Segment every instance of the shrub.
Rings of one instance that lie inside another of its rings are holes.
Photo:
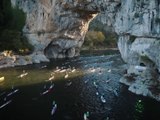
[[[23,28],[25,24],[26,18],[26,14],[21,10],[17,7],[13,8],[12,9],[12,20],[10,24],[11,28],[11,29],[15,29],[21,31]]]
[[[33,46],[28,43],[27,38],[22,35],[22,30],[25,24],[26,18],[26,14],[16,6],[13,8],[12,8],[10,0],[1,0],[0,3],[0,47],[1,45],[0,49],[1,51],[8,50],[13,50],[13,51],[21,54],[25,54],[31,52],[33,50]]]
[[[11,1],[9,0],[3,0],[1,1],[0,10],[0,26],[4,28],[17,30],[21,31],[23,27],[25,24],[26,16],[24,12],[17,7],[17,6],[13,8],[11,5]]]
[[[117,41],[118,37],[116,33],[114,33],[112,27],[110,26],[105,25],[100,21],[96,19],[95,19],[90,23],[89,30],[92,31],[98,31],[103,33],[101,34],[103,34],[105,38],[101,46],[104,48],[111,47],[117,47]]]
[[[118,35],[117,37],[116,33],[109,32],[104,35],[104,33],[100,31],[88,31],[85,38],[84,45],[84,46],[88,46],[90,48],[95,48],[100,47],[105,48],[109,47],[110,48],[117,47],[117,39]]]
[[[88,31],[86,35],[84,45],[91,46],[102,45],[104,41],[105,37],[102,32],[98,31]]]
[[[29,44],[26,38],[27,37],[24,37],[21,33],[21,32],[10,30],[5,30],[1,33],[0,37],[1,35],[0,40],[0,47],[1,45],[0,49],[1,51],[6,50],[12,50],[18,53],[23,53],[21,54],[28,53],[33,50],[33,46]]]

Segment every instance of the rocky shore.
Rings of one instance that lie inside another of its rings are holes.
[[[5,52],[1,52],[0,55],[0,68],[3,68],[12,67],[26,65],[35,63],[48,62],[49,62],[49,59],[45,58],[47,57],[43,55],[45,54],[43,54],[39,52],[40,53],[35,53],[28,55],[23,55],[25,56],[19,55],[11,54],[11,51],[3,51]]]

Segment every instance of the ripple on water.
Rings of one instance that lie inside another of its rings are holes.
[[[0,83],[0,106],[3,106],[7,101],[11,100],[12,102],[8,104],[4,107],[0,109],[0,116],[7,120],[9,119],[24,120],[35,119],[52,120],[50,119],[59,120],[84,120],[84,113],[89,112],[89,116],[86,116],[91,120],[133,120],[139,120],[148,118],[153,119],[156,117],[160,118],[160,104],[150,99],[135,95],[127,91],[127,87],[120,84],[119,81],[125,68],[123,61],[121,59],[119,54],[116,55],[82,56],[78,58],[64,61],[64,60],[55,61],[51,63],[45,64],[40,64],[32,65],[24,67],[20,67],[5,69],[0,70],[0,76],[5,76],[5,81],[2,83]],[[23,73],[23,69],[28,73],[25,77],[19,78],[16,77]],[[13,92],[13,87],[15,91],[16,89],[20,90],[11,96],[5,97],[11,92]],[[55,101],[56,105],[56,110],[54,110],[55,104],[53,106],[53,101]],[[56,68],[61,69],[57,72],[53,72],[57,70]],[[65,69],[65,72],[58,72]],[[68,77],[64,78],[67,72]],[[54,79],[48,79],[54,76]],[[74,68],[75,72],[71,72]],[[140,110],[136,111],[138,107]],[[142,102],[138,102],[140,99]],[[140,109],[143,107],[145,109]],[[137,112],[141,110],[142,112]],[[50,114],[54,112],[54,114]]]

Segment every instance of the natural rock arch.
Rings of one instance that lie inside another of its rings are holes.
[[[152,60],[159,71],[160,69],[160,60],[159,55],[154,56],[156,53],[149,48],[154,45],[158,52],[159,50],[160,28],[159,15],[160,17],[159,5],[157,0],[153,1],[147,1],[141,0],[137,1],[133,0],[32,0],[28,1],[24,0],[11,0],[13,6],[18,5],[27,15],[26,25],[23,30],[24,33],[28,38],[31,44],[35,46],[35,52],[45,53],[48,58],[62,58],[78,56],[79,52],[84,40],[85,35],[88,29],[88,26],[90,22],[97,14],[101,12],[102,21],[110,23],[114,27],[116,32],[119,36],[119,40],[118,45],[123,59],[128,63],[133,65],[142,63],[143,61],[140,60],[141,56],[148,56],[150,60]],[[141,45],[144,46],[134,49],[135,45]],[[58,50],[54,50],[58,48]]]
[[[160,7],[159,0],[155,0],[151,1],[147,0],[28,0],[11,0],[13,6],[17,5],[27,14],[27,18],[25,28],[24,26],[23,32],[28,38],[31,44],[35,46],[35,55],[39,54],[43,54],[48,58],[59,58],[74,57],[79,55],[79,52],[84,40],[85,35],[88,29],[88,26],[91,20],[99,13],[101,14],[99,19],[113,26],[115,31],[119,37],[118,42],[118,46],[121,53],[122,57],[127,64],[131,67],[128,73],[134,72],[135,66],[139,66],[141,64],[145,64],[147,67],[151,62],[154,66],[150,68],[159,71],[155,74],[159,74],[160,68],[160,55],[158,51],[160,51]],[[154,95],[150,92],[145,93],[149,90],[146,86],[145,91],[141,91],[141,87],[144,88],[143,85],[139,85],[138,90],[133,89],[135,84],[130,84],[130,90],[139,94],[148,95],[153,97],[158,100],[160,100],[160,97]],[[146,63],[148,59],[150,62]]]
[[[79,52],[82,45],[83,44],[85,35],[88,30],[88,27],[90,22],[93,18],[97,16],[98,13],[103,12],[107,17],[107,15],[106,11],[110,12],[110,18],[110,19],[115,20],[111,17],[114,17],[117,10],[117,6],[120,4],[120,0],[111,1],[111,2],[107,0],[33,0],[29,1],[23,0],[11,0],[13,5],[17,5],[21,8],[26,12],[27,16],[26,24],[23,30],[24,33],[28,38],[31,44],[35,45],[35,52],[40,51],[46,51],[44,52],[47,58],[59,58],[74,57],[79,55]],[[106,4],[103,3],[106,2]]]

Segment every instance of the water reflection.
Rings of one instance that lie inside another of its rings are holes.
[[[4,76],[5,80],[0,83],[0,116],[7,120],[11,119],[14,120],[27,120],[31,119],[44,120],[83,120],[87,119],[92,120],[140,120],[150,118],[160,117],[160,104],[150,99],[135,95],[127,91],[127,87],[122,85],[118,82],[124,71],[125,67],[124,63],[121,59],[119,54],[113,55],[102,55],[90,56],[85,55],[79,58],[67,60],[52,61],[52,63],[37,64],[24,67],[20,67],[5,69],[0,70],[0,76]]]

